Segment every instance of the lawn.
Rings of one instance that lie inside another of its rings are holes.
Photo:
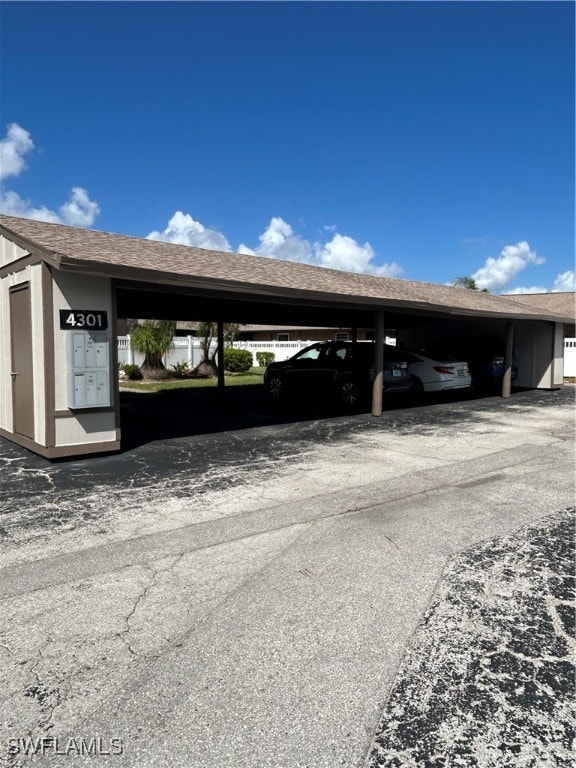
[[[159,381],[125,380],[120,380],[119,384],[120,389],[147,392],[159,392],[178,389],[205,388],[213,388],[217,387],[217,377],[207,379],[167,379]],[[254,385],[263,384],[263,374],[265,369],[261,368],[252,368],[250,372],[241,374],[239,373],[225,373],[225,387],[235,386]]]

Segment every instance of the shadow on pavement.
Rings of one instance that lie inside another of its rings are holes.
[[[346,410],[336,403],[303,396],[277,403],[271,401],[261,385],[227,388],[220,390],[214,388],[179,390],[169,390],[157,393],[120,391],[122,441],[122,450],[126,451],[153,441],[305,421],[348,416],[352,413],[370,415],[370,404],[366,403],[353,411]],[[418,395],[397,394],[384,397],[383,407],[385,411],[418,407],[428,404],[472,401],[494,396],[494,392],[460,391]]]

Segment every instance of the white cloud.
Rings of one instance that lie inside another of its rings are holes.
[[[22,199],[17,193],[10,191],[4,193],[0,199],[0,210],[3,214],[53,223],[67,224],[73,226],[89,227],[93,224],[100,211],[99,205],[90,199],[87,190],[80,187],[73,187],[69,200],[55,211],[43,206],[39,208],[33,207],[30,201]]]
[[[100,208],[96,202],[90,200],[87,190],[80,187],[74,187],[69,201],[60,207],[59,211],[61,219],[66,223],[75,226],[87,227],[91,226],[97,216],[100,212]]]
[[[162,232],[154,231],[147,235],[148,239],[199,247],[212,250],[227,251],[232,250],[225,236],[218,231],[205,228],[200,222],[196,221],[188,214],[177,211],[169,221],[167,226]]]
[[[403,270],[397,263],[378,265],[372,264],[375,254],[369,243],[359,244],[353,238],[336,233],[332,239],[321,248],[317,249],[316,257],[320,266],[347,271],[371,274],[390,277],[399,275]]]
[[[552,288],[552,292],[576,291],[576,272],[572,270],[569,270],[557,275],[554,284]]]
[[[244,254],[266,256],[284,260],[311,263],[312,259],[312,246],[308,241],[294,234],[292,227],[280,217],[273,217],[267,228],[259,237],[260,244],[257,248],[253,249],[241,243],[239,247],[239,252]]]
[[[543,286],[532,286],[530,287],[517,287],[513,289],[504,291],[502,295],[530,294],[548,293],[548,289]]]
[[[523,294],[529,294],[555,292],[567,292],[576,291],[576,272],[569,270],[559,274],[556,277],[552,288],[550,289],[544,286],[518,287],[502,292],[506,295]]]
[[[340,270],[384,276],[397,276],[403,271],[397,263],[378,265],[372,264],[375,254],[369,243],[360,244],[351,237],[335,233],[330,241],[323,244],[318,242],[312,243],[295,234],[291,226],[280,217],[273,217],[268,227],[259,237],[260,245],[254,249],[242,243],[239,247],[239,253],[264,256],[305,263]],[[334,231],[331,226],[328,231]]]
[[[9,215],[54,223],[66,224],[73,226],[88,227],[92,225],[100,212],[99,205],[94,201],[90,200],[87,190],[81,187],[73,187],[69,199],[56,210],[50,209],[45,206],[34,207],[31,202],[20,197],[16,192],[8,190],[0,196],[0,212]],[[19,175],[25,167],[24,155],[33,149],[34,145],[29,132],[16,123],[12,123],[8,128],[6,137],[0,141],[0,178]]]
[[[521,271],[531,264],[538,265],[545,263],[545,259],[532,250],[526,241],[522,241],[514,245],[508,245],[503,248],[498,258],[489,257],[484,265],[472,275],[479,289],[485,288],[491,291],[498,291],[503,289],[512,282]]]
[[[28,132],[16,123],[13,123],[8,126],[6,138],[0,140],[0,180],[10,176],[18,176],[26,166],[24,156],[34,148],[34,144]]]

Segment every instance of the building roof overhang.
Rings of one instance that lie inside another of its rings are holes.
[[[0,215],[0,233],[20,246],[29,255],[3,267],[2,271],[14,271],[29,263],[44,262],[59,271],[114,278],[121,302],[129,306],[132,298],[170,293],[194,298],[195,310],[215,302],[228,305],[231,311],[243,308],[246,321],[259,322],[266,313],[264,307],[277,308],[268,315],[280,316],[279,306],[295,309],[304,307],[312,314],[326,310],[362,315],[379,309],[396,313],[429,314],[445,317],[473,317],[561,322],[573,322],[573,318],[547,308],[524,304],[513,299],[455,287],[339,271],[310,265],[257,256],[205,250],[194,247]]]

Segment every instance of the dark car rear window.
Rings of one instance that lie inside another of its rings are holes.
[[[385,345],[384,349],[384,353],[385,359],[396,361],[407,361],[407,357],[405,352],[393,346],[389,345]]]

